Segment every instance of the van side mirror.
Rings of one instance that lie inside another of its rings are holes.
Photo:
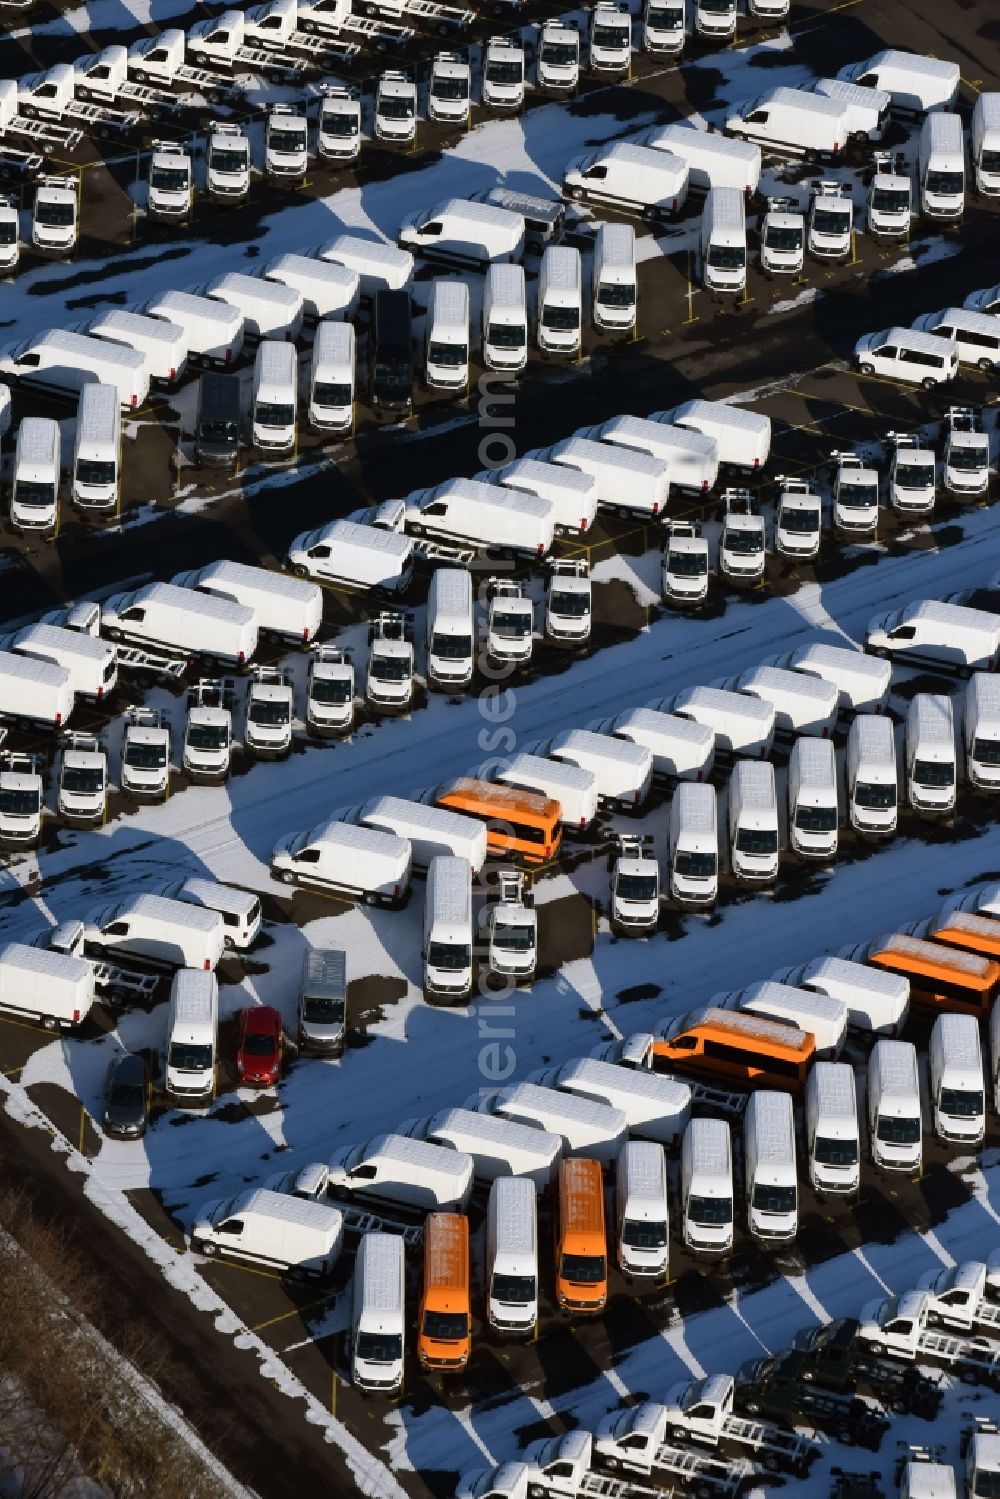
[[[322,559],[330,557],[330,547],[325,545],[318,545],[311,549],[307,554],[312,558],[318,558]]]
[[[120,619],[130,621],[141,621],[144,617],[144,611],[141,607],[133,606],[123,612]]]
[[[318,863],[320,858],[320,850],[315,848],[306,848],[294,856],[296,862],[309,864]]]
[[[766,123],[768,116],[768,111],[764,110],[755,110],[746,117],[746,123]]]
[[[240,1235],[244,1226],[242,1220],[236,1219],[231,1219],[218,1226],[218,1232],[233,1235]]]
[[[104,934],[112,936],[123,936],[128,934],[129,926],[126,921],[117,921],[112,923],[104,929]]]

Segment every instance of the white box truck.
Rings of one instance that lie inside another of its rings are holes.
[[[213,562],[202,568],[176,574],[171,581],[174,585],[230,601],[254,610],[260,634],[305,645],[315,638],[322,622],[323,594],[318,584],[289,578],[277,572],[225,559]]]
[[[58,730],[65,726],[72,712],[75,698],[72,674],[66,667],[6,651],[0,651],[0,719],[22,725]]]
[[[374,590],[393,596],[404,593],[409,584],[413,568],[414,543],[412,538],[348,520],[336,520],[323,527],[300,535],[293,540],[287,553],[287,566],[296,575],[315,577],[323,582],[361,591]]]
[[[112,595],[103,605],[102,629],[109,639],[162,649],[177,655],[201,656],[232,666],[243,666],[253,658],[258,644],[258,628],[255,612],[244,605],[164,583],[151,583],[133,592]]]
[[[15,942],[6,944],[0,951],[0,1009],[17,1017],[36,1020],[49,1030],[76,1027],[86,1020],[96,1000],[94,967],[82,957],[38,948]]]

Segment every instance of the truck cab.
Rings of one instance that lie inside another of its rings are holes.
[[[594,1436],[594,1455],[599,1464],[608,1467],[629,1469],[648,1475],[654,1471],[656,1456],[667,1434],[668,1411],[664,1405],[652,1402],[646,1402],[618,1413],[612,1413],[601,1421]]]
[[[529,1444],[523,1455],[530,1474],[528,1486],[530,1499],[550,1499],[574,1499],[585,1490],[581,1487],[591,1471],[593,1437],[590,1431],[573,1430],[560,1437],[542,1439]]]
[[[103,823],[106,811],[108,777],[106,752],[97,737],[90,734],[74,733],[67,736],[62,751],[57,796],[57,811],[67,822],[94,825]]]
[[[415,82],[405,73],[399,70],[387,70],[379,79],[376,91],[374,117],[374,134],[380,140],[407,144],[415,139],[417,126],[417,91]]]
[[[210,196],[225,201],[242,201],[249,194],[251,161],[249,140],[237,124],[214,123],[210,128],[206,152],[206,187]]]
[[[487,655],[491,660],[502,663],[525,664],[531,660],[533,644],[533,602],[523,595],[519,585],[507,580],[498,580],[493,586],[489,607],[486,648]]]
[[[981,413],[969,407],[953,407],[947,412],[943,458],[943,478],[945,490],[959,498],[985,498],[988,491],[991,468],[989,435],[985,431]]]
[[[523,872],[502,869],[498,875],[499,899],[489,912],[489,964],[492,972],[510,978],[516,983],[528,983],[534,978],[537,960],[537,913],[529,903]]]
[[[821,180],[812,195],[808,214],[807,248],[810,254],[819,260],[831,262],[846,260],[851,254],[853,231],[853,205],[850,193],[844,191],[844,184],[837,181]]]
[[[760,264],[765,276],[801,274],[804,264],[805,237],[805,220],[792,199],[775,197],[770,199],[762,221],[760,233]]]
[[[866,465],[863,459],[853,452],[835,450],[831,455],[836,465],[833,482],[833,524],[836,531],[846,537],[855,536],[861,539],[873,538],[877,532],[879,512],[879,475],[876,469]]]
[[[933,1325],[942,1325],[968,1332],[975,1327],[979,1310],[985,1299],[987,1275],[987,1265],[983,1262],[970,1261],[936,1272],[929,1272],[919,1279],[917,1289],[928,1294],[928,1321]]]
[[[920,1290],[867,1303],[861,1312],[859,1335],[861,1341],[871,1348],[901,1358],[912,1360],[917,1357],[920,1339],[927,1326],[930,1297],[926,1291]]]
[[[545,623],[546,635],[552,639],[575,644],[585,643],[590,638],[592,615],[592,590],[587,561],[562,561],[554,562],[547,595]]]
[[[309,138],[307,117],[286,104],[274,104],[268,114],[265,129],[265,171],[273,180],[299,182],[305,178],[308,168],[308,150]]]
[[[650,838],[624,835],[618,839],[619,848],[611,869],[611,889],[610,922],[613,931],[643,933],[655,930],[659,919],[660,903],[660,879],[659,864],[652,850]]]
[[[714,1447],[721,1439],[727,1418],[733,1414],[735,1383],[732,1375],[723,1375],[677,1384],[668,1389],[664,1401],[668,1431],[673,1435],[706,1443]]]
[[[709,585],[709,554],[708,541],[693,522],[674,521],[670,526],[663,561],[662,585],[665,602],[678,607],[696,607],[706,602]]]
[[[374,707],[404,709],[411,705],[414,688],[414,651],[412,642],[408,637],[408,621],[404,615],[391,611],[383,611],[371,627],[369,634],[369,652],[366,685],[366,698]]]
[[[225,780],[230,771],[232,748],[232,709],[236,684],[230,678],[220,681],[205,679],[196,684],[188,693],[188,712],[182,751],[182,768],[191,779],[197,781],[216,782]]]
[[[819,557],[822,538],[822,502],[820,496],[807,481],[778,474],[776,480],[780,486],[775,522],[775,551],[792,561],[814,561]]]
[[[127,712],[122,749],[121,774],[121,791],[135,798],[145,800],[165,800],[169,793],[170,765],[170,735],[169,724],[164,715],[154,710],[136,707]]]
[[[933,451],[921,445],[918,438],[911,434],[892,431],[886,434],[890,447],[890,458],[888,484],[890,506],[899,513],[926,515],[933,511],[936,494],[936,461]]]
[[[361,103],[356,91],[345,86],[330,85],[324,88],[321,98],[318,125],[317,151],[321,158],[334,162],[347,162],[355,160],[361,152]]]
[[[353,663],[342,649],[326,644],[315,647],[309,669],[306,708],[306,722],[309,732],[320,735],[328,732],[347,733],[353,727],[355,711],[355,675]]]
[[[0,757],[0,842],[26,847],[35,844],[41,832],[44,786],[40,770],[40,760],[31,754],[5,752]]]
[[[874,158],[875,170],[871,180],[867,202],[867,230],[876,240],[901,241],[909,238],[912,210],[912,184],[905,158],[887,153],[876,153]]]
[[[155,141],[150,165],[148,191],[148,207],[151,215],[168,220],[180,221],[187,218],[191,213],[193,197],[193,175],[191,155],[180,146],[171,142]]]
[[[471,68],[467,58],[455,52],[443,51],[435,55],[431,67],[428,92],[428,115],[431,122],[468,124],[471,110]]]
[[[719,571],[728,582],[757,585],[763,580],[766,562],[766,535],[764,518],[760,513],[755,495],[750,490],[728,489],[723,494],[724,512],[719,544]]]
[[[247,750],[260,757],[277,757],[287,755],[291,748],[294,711],[293,688],[284,673],[274,668],[256,668],[255,677],[250,684],[247,697],[244,730],[244,743]]]

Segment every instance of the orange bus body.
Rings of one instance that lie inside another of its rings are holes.
[[[937,941],[930,941],[903,934],[895,934],[880,940],[869,949],[866,962],[900,975],[910,980],[912,1006],[926,1011],[966,1013],[981,1017],[986,1015],[1000,985],[1000,964],[971,951]]]
[[[441,787],[436,798],[436,805],[484,821],[487,825],[487,841],[489,854],[504,856],[518,855],[528,862],[546,862],[559,852],[562,836],[561,807],[559,802],[542,794],[471,778],[460,778]]]
[[[421,1366],[430,1369],[463,1369],[468,1362],[471,1351],[471,1312],[469,1238],[468,1220],[464,1215],[440,1212],[430,1214],[426,1221],[424,1237],[424,1277],[418,1324],[417,1352]]]
[[[560,1163],[557,1212],[555,1222],[555,1259],[556,1299],[560,1308],[565,1311],[591,1313],[602,1311],[607,1302],[608,1276],[603,1174],[600,1163],[590,1158],[570,1157]]]
[[[666,1027],[672,1033],[654,1039],[651,1049],[654,1070],[687,1072],[711,1080],[722,1078],[745,1087],[767,1087],[794,1093],[803,1088],[815,1054],[815,1037],[795,1026],[745,1013],[708,1007],[688,1013],[679,1024]]]

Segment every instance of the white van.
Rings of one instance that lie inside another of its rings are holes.
[[[243,951],[249,949],[260,932],[262,917],[260,898],[253,892],[192,875],[186,880],[168,883],[160,893],[166,898],[189,903],[222,914],[226,947]]]
[[[658,706],[661,713],[677,715],[709,729],[714,734],[716,754],[764,759],[770,752],[775,734],[775,711],[770,702],[738,692],[714,687],[697,686],[683,690],[674,696],[663,700]]]
[[[737,24],[737,0],[695,0],[694,9],[694,27],[696,35],[708,42],[724,42],[735,37]]]
[[[333,1155],[327,1169],[327,1190],[331,1196],[389,1204],[419,1212],[436,1211],[465,1212],[473,1186],[473,1160],[467,1154],[397,1134],[382,1134],[360,1145],[344,1147]]]
[[[949,815],[955,808],[957,785],[957,750],[951,698],[942,694],[918,693],[911,699],[906,722],[906,766],[908,799],[914,810]]]
[[[633,741],[648,748],[652,754],[654,780],[702,782],[708,780],[713,768],[715,756],[715,734],[711,728],[683,717],[647,708],[626,709],[615,718],[588,725],[595,730]]]
[[[798,989],[774,980],[764,980],[732,994],[714,997],[712,1003],[723,1007],[757,1015],[792,1026],[815,1037],[815,1056],[836,1059],[843,1047],[848,1023],[847,1007],[842,1001],[815,990]]]
[[[310,256],[288,253],[267,262],[262,273],[264,279],[282,284],[301,296],[304,318],[314,320],[332,319],[349,321],[356,316],[360,300],[360,278],[356,272],[345,267]]]
[[[10,506],[11,527],[19,532],[47,534],[53,532],[57,526],[61,462],[60,425],[53,419],[45,417],[24,417],[19,425],[15,450]]]
[[[597,814],[599,797],[597,776],[593,770],[540,755],[518,752],[497,770],[496,779],[506,785],[540,793],[558,802],[560,806],[560,822],[567,831],[583,832],[590,826]]]
[[[891,103],[891,96],[887,90],[856,84],[841,78],[827,78],[819,77],[807,85],[808,91],[833,99],[845,105],[848,111],[849,138],[863,144],[879,142],[886,131]]]
[[[726,119],[724,129],[729,134],[743,137],[769,150],[821,160],[835,160],[846,147],[851,134],[848,109],[842,102],[796,88],[778,87],[744,103]]]
[[[595,239],[592,273],[592,321],[598,332],[631,331],[637,321],[637,276],[635,252],[635,235],[632,226],[602,222],[598,227]]]
[[[718,1118],[697,1117],[691,1120],[684,1133],[681,1156],[681,1190],[682,1236],[686,1248],[696,1255],[717,1256],[729,1253],[734,1245],[734,1200],[731,1137],[728,1122]]]
[[[643,10],[642,33],[644,50],[653,55],[677,55],[683,50],[686,38],[685,19],[685,6],[682,0],[645,0]]]
[[[98,383],[88,383],[81,389],[78,407],[74,446],[72,490],[73,503],[83,509],[108,510],[118,507],[121,472],[121,420],[118,393],[112,386]]]
[[[544,752],[552,758],[568,762],[594,774],[597,780],[598,795],[601,800],[623,810],[632,811],[644,804],[650,791],[652,778],[652,753],[644,746],[608,735],[575,729],[564,731],[553,738]]]
[[[343,1238],[343,1216],[339,1209],[258,1187],[227,1200],[210,1202],[199,1209],[192,1229],[191,1245],[194,1252],[246,1261],[289,1274],[292,1279],[327,1279],[339,1259]]]
[[[462,690],[470,684],[475,666],[475,653],[472,586],[470,575],[466,569],[441,567],[436,569],[431,579],[426,617],[427,675],[429,685],[445,691]]]
[[[357,819],[362,825],[388,832],[410,842],[414,867],[426,869],[434,857],[440,854],[449,854],[466,857],[475,875],[479,873],[486,858],[487,844],[487,828],[484,822],[448,810],[393,796],[379,796],[363,805]]]
[[[885,330],[863,335],[855,344],[853,358],[862,374],[874,374],[909,383],[919,384],[928,389],[954,379],[958,372],[958,351],[954,340],[917,330],[894,326]]]
[[[914,321],[913,328],[947,339],[954,340],[958,353],[959,363],[979,368],[986,373],[994,371],[1000,364],[1000,328],[996,316],[955,307],[948,307],[938,312],[921,316]],[[932,115],[928,119],[940,119],[941,115]]]
[[[718,464],[740,469],[757,470],[765,464],[769,455],[771,436],[771,421],[767,415],[724,401],[712,401],[698,398],[687,401],[665,413],[656,413],[654,419],[668,421],[684,428],[691,428],[716,440]]]
[[[299,185],[304,182],[309,162],[309,124],[305,115],[295,112],[289,104],[272,104],[265,118],[264,141],[264,173],[273,180]],[[266,39],[251,36],[251,42]],[[256,7],[250,14],[256,14]]]
[[[165,1055],[165,1089],[169,1097],[194,1100],[212,1100],[216,1087],[218,1028],[218,983],[214,973],[181,967],[172,980],[168,1013]]]
[[[0,372],[15,377],[29,386],[49,389],[61,396],[75,395],[85,384],[100,381],[115,387],[121,405],[133,410],[144,404],[149,392],[150,376],[145,356],[134,349],[119,346],[104,340],[58,329],[48,331],[6,348],[0,354]]]
[[[850,824],[855,831],[867,836],[883,838],[892,836],[896,831],[898,816],[898,775],[893,722],[887,716],[860,713],[851,724],[847,744],[847,793]]]
[[[117,679],[117,654],[115,647],[102,639],[77,630],[40,623],[25,626],[15,634],[10,648],[18,654],[64,667],[70,674],[73,692],[79,696],[92,698],[99,702],[114,689]]]
[[[351,1381],[362,1392],[394,1395],[402,1389],[404,1368],[405,1308],[405,1258],[404,1241],[400,1235],[370,1231],[362,1235],[354,1265],[353,1304],[351,1339]]]
[[[839,692],[834,684],[820,677],[769,666],[759,666],[718,684],[726,689],[752,696],[771,706],[774,710],[776,734],[784,736],[803,735],[827,740],[832,738],[839,713]]]
[[[744,1117],[744,1164],[748,1227],[752,1236],[763,1244],[791,1242],[796,1237],[798,1226],[798,1191],[793,1108],[790,1094],[758,1089],[750,1095]]]
[[[721,296],[737,296],[746,289],[747,249],[744,194],[736,187],[710,187],[702,210],[701,231],[701,262],[704,285],[709,292]]]
[[[151,317],[162,319],[181,328],[185,336],[189,354],[209,364],[227,366],[237,359],[242,351],[244,339],[244,317],[236,307],[217,299],[175,290],[168,290],[151,297],[137,310]]]
[[[292,452],[296,444],[296,421],[298,390],[298,362],[294,345],[265,337],[258,346],[254,366],[251,437],[254,445],[262,451],[282,454]]]
[[[987,198],[1000,197],[1000,92],[981,92],[977,96],[972,115],[970,131],[970,150],[975,189],[978,194]]]
[[[922,1161],[922,1116],[916,1050],[910,1042],[882,1039],[876,1043],[869,1057],[867,1095],[869,1143],[874,1166],[887,1171],[919,1172]]]
[[[574,1059],[557,1067],[544,1069],[533,1078],[544,1089],[555,1089],[617,1109],[625,1115],[630,1133],[670,1148],[677,1147],[691,1116],[691,1088],[681,1080],[591,1057]]]
[[[161,648],[174,653],[207,657],[227,664],[241,667],[252,659],[258,644],[258,630],[255,612],[246,606],[169,584],[153,583],[130,593],[112,595],[103,605],[102,630],[108,638]]]
[[[475,1094],[462,1106],[487,1114],[496,1114],[561,1136],[565,1155],[581,1155],[600,1160],[605,1167],[617,1156],[628,1135],[628,1122],[624,1111],[593,1099],[530,1083],[519,1083],[482,1096]]]
[[[988,611],[932,600],[920,600],[904,607],[875,617],[868,623],[864,650],[878,656],[891,657],[899,656],[903,661],[915,660],[937,669],[994,670],[1000,663],[1000,616]]]
[[[420,210],[404,219],[399,230],[399,244],[406,250],[419,253],[426,259],[483,270],[494,261],[521,261],[525,245],[525,222],[523,216],[492,204],[463,198],[450,198],[428,209]]]
[[[538,1313],[538,1261],[536,1193],[533,1184],[522,1177],[500,1176],[491,1185],[487,1211],[485,1282],[486,1318],[490,1326],[500,1332],[527,1334],[535,1329]]]
[[[810,1181],[817,1194],[854,1195],[860,1187],[860,1141],[854,1073],[851,1064],[820,1060],[814,1063],[806,1082],[805,1096],[806,1140]]]
[[[798,988],[807,988],[839,1000],[847,1007],[847,1027],[897,1038],[905,1025],[909,1010],[909,981],[903,976],[865,964],[837,957],[821,956],[801,966],[780,970],[773,975],[774,981]]]
[[[582,346],[582,266],[580,252],[576,247],[549,245],[543,254],[537,290],[536,335],[541,352],[572,357],[578,356]]]
[[[686,200],[688,188],[688,168],[685,162],[669,153],[627,143],[620,142],[603,146],[569,162],[564,174],[563,193],[571,199],[609,203],[622,211],[631,209],[650,222],[662,221],[679,212]]]
[[[527,310],[524,269],[519,264],[490,263],[486,277],[482,310],[482,350],[484,363],[488,369],[514,373],[522,371],[527,365]]]
[[[589,437],[577,434],[537,453],[535,457],[582,471],[596,482],[599,507],[624,516],[635,515],[652,520],[666,515],[671,472],[666,460],[646,452],[593,440]]]
[[[923,114],[931,110],[952,108],[957,96],[960,80],[960,68],[957,62],[895,49],[887,49],[865,60],[848,65],[840,70],[837,76],[866,88],[882,89],[890,93],[893,109],[901,113]]]
[[[348,433],[353,431],[355,416],[356,362],[356,336],[353,322],[325,320],[318,322],[314,338],[310,371],[307,416],[310,427],[321,432]]]
[[[961,117],[956,112],[936,111],[925,116],[920,133],[917,169],[921,209],[925,216],[936,221],[957,223],[963,215],[965,204],[965,141]]]
[[[929,1088],[934,1130],[939,1139],[947,1144],[978,1146],[984,1141],[986,1117],[984,1071],[978,1021],[974,1015],[943,1013],[937,1016],[931,1031],[929,1046]]]
[[[739,759],[734,765],[729,785],[729,829],[732,873],[742,882],[758,884],[773,883],[777,878],[779,862],[779,830],[773,765],[767,761],[754,761]]]
[[[816,677],[833,684],[838,690],[841,709],[849,713],[887,713],[892,674],[891,663],[873,658],[859,650],[814,643],[800,648],[787,655],[762,664],[778,666]]]
[[[626,1278],[661,1279],[667,1274],[669,1259],[669,1227],[666,1166],[663,1146],[651,1142],[629,1141],[623,1148],[616,1161],[616,1237],[619,1267]]]
[[[641,143],[657,149],[668,151],[687,162],[689,170],[689,189],[708,193],[715,188],[734,188],[746,200],[757,191],[761,168],[761,153],[759,147],[751,143],[732,139],[715,131],[696,128],[687,121],[679,121],[667,125],[654,127],[642,135]]]
[[[669,528],[669,537],[663,554],[662,571],[662,593],[666,602],[678,608],[687,607],[696,608],[706,602],[709,589],[709,550],[708,537],[701,535],[693,522],[673,522]]]
[[[449,391],[466,391],[469,381],[470,330],[469,286],[465,281],[439,279],[433,283],[432,295],[425,322],[425,371],[428,388]]]
[[[548,501],[552,507],[555,529],[580,536],[593,526],[598,506],[598,485],[592,474],[563,465],[526,457],[518,459],[494,473],[484,471],[482,477],[488,477],[510,489],[526,491]]]
[[[632,24],[629,4],[610,0],[597,0],[591,12],[589,46],[589,68],[594,71],[622,74],[629,69],[631,61],[632,39]]]
[[[88,956],[102,957],[123,955],[142,964],[164,968],[188,968],[209,972],[215,969],[225,950],[225,927],[221,912],[152,894],[137,894],[120,901],[92,909],[84,918],[82,940]]]
[[[793,743],[788,769],[789,839],[792,850],[804,858],[826,861],[834,859],[837,851],[839,815],[836,760],[832,741],[801,737]]]
[[[468,1154],[473,1160],[476,1181],[492,1183],[502,1177],[522,1179],[531,1183],[539,1195],[550,1192],[562,1154],[562,1139],[557,1135],[506,1119],[465,1109],[451,1108],[442,1111],[410,1127],[404,1126],[404,1132],[442,1147]]]
[[[719,863],[716,795],[714,785],[682,781],[675,789],[671,802],[669,824],[670,895],[681,904],[702,908],[713,905],[717,897]]]
[[[721,578],[736,585],[760,586],[764,580],[767,557],[767,540],[765,519],[756,496],[749,490],[728,487],[723,494],[723,520],[718,542],[717,568]]]
[[[978,791],[1000,790],[1000,678],[979,672],[973,674],[966,689],[963,716],[963,736],[968,780]]]
[[[690,491],[704,496],[716,483],[719,467],[718,442],[713,436],[672,423],[670,411],[653,411],[647,420],[626,415],[614,418],[594,430],[605,441],[636,447],[662,456],[669,465],[671,487]],[[654,425],[660,430],[654,433],[651,429]]]
[[[515,37],[490,36],[482,50],[482,101],[485,107],[520,110],[524,104],[525,86],[525,52],[520,32]]]
[[[274,878],[285,883],[308,885],[354,896],[368,902],[397,906],[404,904],[409,888],[412,858],[409,842],[390,833],[330,819],[300,834],[286,836],[276,844],[271,857],[271,868]]]
[[[204,289],[204,297],[227,304],[242,315],[246,336],[259,339],[270,338],[287,341],[295,339],[301,331],[303,316],[303,298],[301,293],[285,284],[237,272],[227,272],[207,284]]]
[[[145,356],[151,380],[170,386],[176,384],[187,370],[188,346],[184,330],[174,324],[125,309],[112,308],[99,314],[81,327],[79,331],[100,339],[136,350]]]
[[[13,1014],[20,1020],[37,1020],[49,1031],[80,1025],[87,1018],[96,1000],[94,967],[77,952],[45,950],[19,943],[7,943],[0,951],[0,1010]]]
[[[197,570],[177,574],[172,581],[177,585],[250,607],[255,613],[260,633],[305,646],[316,637],[322,622],[323,594],[318,585],[296,579],[290,579],[272,570],[221,559]]]
[[[370,301],[378,289],[409,291],[413,282],[414,259],[412,254],[382,241],[345,231],[322,245],[316,252],[321,259],[332,261],[356,272],[360,278],[360,293],[362,301]]]
[[[73,676],[65,667],[38,660],[30,660],[14,652],[0,651],[0,718],[22,723],[26,721],[51,730],[58,730],[66,725],[74,706]]]
[[[445,999],[463,999],[471,992],[473,980],[473,937],[472,872],[467,860],[459,856],[440,855],[431,859],[427,873],[422,957],[424,961],[424,988],[427,996]]]

